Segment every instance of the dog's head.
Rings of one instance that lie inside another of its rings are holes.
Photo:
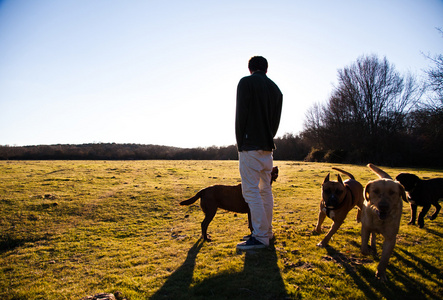
[[[406,202],[406,195],[404,187],[399,183],[390,179],[378,179],[368,183],[365,188],[364,193],[366,201],[367,201],[366,206],[373,210],[378,216],[380,220],[385,220],[390,214],[392,209],[398,208],[396,206],[402,205],[402,200]]]
[[[277,166],[274,166],[271,172],[271,185],[272,183],[272,182],[276,181],[276,180],[278,177],[279,170]]]
[[[340,175],[337,175],[338,181],[332,181],[329,179],[330,173],[325,178],[322,184],[322,198],[325,204],[326,208],[333,209],[339,206],[344,199],[346,195],[346,188],[343,183],[343,181]]]
[[[419,177],[413,174],[407,173],[399,173],[401,174],[397,175],[396,180],[402,184],[406,191],[411,192],[416,186],[420,179]]]

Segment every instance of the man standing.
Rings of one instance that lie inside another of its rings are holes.
[[[235,131],[236,133],[237,146],[239,153],[239,168],[241,176],[243,197],[248,204],[251,212],[251,220],[253,229],[252,234],[247,241],[237,245],[238,249],[242,250],[262,248],[267,247],[273,236],[272,228],[273,208],[274,201],[271,186],[271,173],[273,165],[273,158],[272,151],[276,148],[273,139],[277,132],[280,121],[282,106],[282,93],[276,84],[266,76],[268,65],[267,60],[260,56],[254,56],[249,60],[248,67],[251,75],[241,78],[237,88]]]

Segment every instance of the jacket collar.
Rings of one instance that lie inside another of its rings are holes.
[[[250,75],[257,75],[266,76],[266,72],[262,71],[258,70],[260,71],[256,71]]]

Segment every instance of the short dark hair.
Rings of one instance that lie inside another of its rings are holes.
[[[250,59],[248,65],[249,70],[252,72],[258,71],[262,71],[267,72],[268,64],[267,60],[264,57],[260,56],[255,56],[251,58]]]

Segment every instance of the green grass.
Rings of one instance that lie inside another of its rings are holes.
[[[120,291],[129,299],[319,299],[323,298],[352,299],[443,299],[442,256],[443,216],[439,215],[435,221],[426,220],[424,229],[407,225],[410,216],[409,205],[404,205],[402,222],[395,249],[387,268],[388,282],[380,283],[374,276],[379,259],[360,255],[360,225],[355,222],[356,210],[350,212],[347,219],[325,249],[316,247],[333,222],[328,218],[325,222],[321,236],[312,233],[317,220],[321,183],[329,171],[335,180],[336,172],[330,167],[337,166],[349,171],[364,185],[377,177],[365,166],[276,161],[281,174],[273,186],[275,198],[274,229],[277,239],[274,246],[264,250],[238,253],[235,246],[248,231],[246,215],[219,211],[208,229],[214,242],[204,244],[200,239],[200,223],[204,216],[197,204],[185,207],[178,206],[179,202],[192,196],[200,189],[212,184],[236,184],[240,181],[237,161],[1,161],[0,169],[0,299],[77,299],[98,293]],[[422,177],[443,177],[443,170],[405,169],[383,168],[393,176],[404,171],[412,172]],[[378,241],[380,251],[382,240],[381,236]]]

